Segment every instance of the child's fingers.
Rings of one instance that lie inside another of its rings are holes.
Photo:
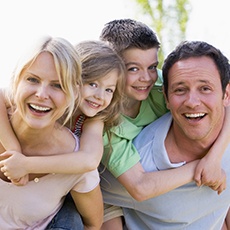
[[[200,168],[196,168],[194,176],[194,181],[196,182],[197,186],[201,186],[202,184],[202,172],[198,169]]]
[[[0,154],[0,163],[3,159],[4,160],[10,157],[11,155],[12,157],[12,154],[8,152],[4,152]],[[1,168],[1,164],[0,166]]]
[[[18,186],[23,186],[27,184],[28,182],[28,176],[25,176],[18,179],[15,179],[11,180],[12,183]]]
[[[218,195],[222,193],[226,188],[226,183],[224,183],[220,184],[218,187],[218,185],[210,186],[209,187],[215,191],[217,191]]]

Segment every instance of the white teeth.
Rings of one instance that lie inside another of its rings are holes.
[[[32,104],[30,104],[31,107],[36,110],[41,111],[47,111],[51,109],[48,107],[43,107]]]
[[[149,87],[133,87],[139,90],[145,90]]]
[[[197,113],[195,114],[185,114],[186,117],[193,118],[202,117],[206,114],[204,113]]]
[[[88,101],[88,103],[95,107],[99,107],[99,105],[98,104],[91,101]]]

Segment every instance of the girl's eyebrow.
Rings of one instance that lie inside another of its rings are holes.
[[[111,84],[113,85],[109,85],[106,87],[116,87],[116,84]]]

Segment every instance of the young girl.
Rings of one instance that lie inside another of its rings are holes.
[[[82,64],[82,77],[83,85],[80,89],[81,93],[81,101],[79,105],[75,107],[75,112],[68,124],[71,129],[76,135],[80,137],[80,147],[77,154],[75,153],[45,157],[26,157],[20,153],[20,147],[9,126],[6,126],[3,101],[1,100],[1,116],[5,125],[5,129],[4,133],[0,133],[0,138],[7,151],[0,156],[7,159],[0,161],[0,166],[5,168],[5,175],[16,184],[21,185],[27,182],[26,175],[33,173],[84,173],[96,169],[101,159],[103,151],[103,139],[102,141],[103,132],[118,124],[119,120],[119,115],[121,110],[123,89],[124,85],[124,74],[125,68],[123,62],[117,54],[107,45],[103,42],[99,41],[86,41],[80,43],[75,47],[80,56]],[[18,152],[12,151],[17,150]]]
[[[12,86],[9,90],[10,105],[8,108],[8,114],[11,125],[18,139],[22,154],[29,158],[31,156],[40,156],[44,155],[48,158],[54,154],[65,154],[72,151],[77,151],[79,147],[79,141],[68,128],[64,127],[65,122],[71,117],[75,104],[79,99],[79,86],[81,86],[81,65],[80,60],[72,44],[63,39],[47,37],[40,41],[32,52],[23,62],[18,64],[13,76]],[[99,175],[97,169],[87,173],[71,174],[40,174],[34,173],[29,175],[29,183],[25,186],[17,186],[11,183],[7,176],[7,167],[3,166],[0,172],[0,194],[1,198],[0,215],[0,229],[35,229],[40,230],[45,229],[50,220],[54,217],[61,207],[66,194],[70,192],[76,207],[82,216],[85,229],[99,229],[102,223],[103,213],[103,205],[101,193],[99,185]],[[0,153],[5,152],[5,147],[0,144]],[[63,116],[65,116],[63,123],[58,120]],[[89,209],[89,203],[94,205]],[[81,220],[79,219],[78,225],[81,225]]]

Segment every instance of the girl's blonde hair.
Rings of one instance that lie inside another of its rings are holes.
[[[122,110],[122,101],[125,84],[125,73],[126,69],[124,63],[120,57],[109,45],[104,42],[100,41],[86,41],[78,43],[75,47],[80,57],[82,65],[82,78],[83,84],[91,82],[103,77],[112,71],[117,71],[118,79],[115,92],[114,91],[113,97],[109,106],[105,109],[97,114],[95,117],[103,120],[105,124],[105,129],[107,130],[114,126],[119,124],[120,118],[120,114]]]
[[[68,103],[64,117],[63,125],[69,120],[72,115],[74,111],[78,106],[80,102],[80,91],[78,87],[82,85],[81,74],[81,62],[79,56],[76,51],[74,47],[71,43],[66,40],[62,38],[53,38],[49,36],[41,38],[32,49],[20,60],[13,73],[12,78],[10,93],[9,98],[10,96],[11,105],[15,106],[14,99],[17,91],[17,87],[21,79],[23,72],[31,66],[34,62],[40,53],[45,52],[49,52],[53,57],[56,70],[62,89],[66,96]]]

